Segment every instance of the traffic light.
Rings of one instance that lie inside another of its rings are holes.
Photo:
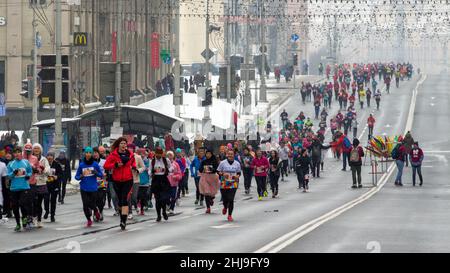
[[[32,95],[33,93],[32,89],[33,84],[31,80],[27,79],[23,79],[25,80],[22,80],[22,90],[19,94],[24,97],[28,99],[32,99]]]
[[[39,97],[41,104],[55,103],[55,96],[56,74],[56,55],[52,54],[48,55],[41,55],[41,66],[42,68],[38,75],[40,79],[41,87],[41,94]],[[62,103],[69,103],[69,88],[70,78],[69,63],[69,59],[68,55],[62,55],[61,61],[62,65]]]
[[[298,65],[298,56],[299,55],[295,54],[293,56],[293,64],[294,66]]]
[[[205,99],[202,103],[203,108],[204,106],[208,106],[212,105],[212,90],[213,92],[212,88],[208,88],[205,93]]]

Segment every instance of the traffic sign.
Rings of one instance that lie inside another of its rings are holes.
[[[206,48],[201,54],[201,55],[204,59],[208,59],[208,60],[212,58],[214,56],[214,52],[213,51],[209,49],[208,57],[207,54]]]

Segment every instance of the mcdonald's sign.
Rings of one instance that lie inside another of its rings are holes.
[[[87,46],[87,33],[85,32],[75,32],[73,35],[74,43],[73,41],[74,46]]]

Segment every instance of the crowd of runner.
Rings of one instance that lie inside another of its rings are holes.
[[[269,186],[272,198],[279,197],[279,180],[283,181],[292,173],[297,177],[298,189],[308,193],[310,176],[319,178],[324,166],[325,153],[330,149],[335,158],[342,159],[342,170],[346,171],[348,164],[352,172],[353,188],[362,188],[361,169],[364,152],[357,135],[358,123],[356,117],[357,95],[360,108],[369,107],[373,95],[379,110],[381,94],[376,78],[377,72],[379,81],[383,79],[387,93],[392,75],[407,79],[411,78],[412,66],[408,64],[377,64],[338,65],[334,69],[333,81],[319,84],[302,83],[300,90],[302,103],[313,102],[315,113],[314,120],[301,112],[291,119],[285,109],[280,116],[282,124],[279,131],[268,121],[265,132],[272,137],[263,139],[257,148],[242,141],[236,141],[220,147],[219,152],[216,156],[212,147],[197,147],[193,159],[181,148],[170,147],[150,149],[136,146],[123,137],[116,140],[110,148],[100,147],[85,147],[74,178],[80,182],[80,194],[87,227],[91,227],[94,222],[103,222],[104,207],[113,208],[122,230],[126,230],[127,220],[133,219],[134,215],[145,215],[146,211],[154,207],[157,215],[156,221],[166,220],[181,205],[180,200],[189,194],[188,182],[190,177],[195,181],[195,205],[206,206],[205,214],[210,214],[216,195],[220,192],[223,213],[229,221],[233,221],[234,200],[242,175],[245,193],[249,196],[253,178],[256,182],[256,193],[259,201],[269,197]],[[42,218],[55,222],[57,203],[64,204],[66,185],[72,178],[70,163],[62,150],[57,156],[53,150],[44,155],[41,144],[28,143],[22,147],[16,146],[0,154],[0,173],[2,180],[1,202],[3,215],[10,217],[14,215],[16,222],[16,231],[42,227]],[[408,133],[393,155],[399,170],[395,184],[401,186],[401,178],[404,164],[410,161],[413,168],[413,182],[418,172],[421,186],[423,182],[420,166],[423,159],[423,151]],[[337,115],[330,115],[327,111],[331,106],[333,98],[340,103]],[[369,139],[373,137],[375,119],[371,113],[368,119]],[[327,131],[331,130],[331,141],[325,142]],[[331,68],[326,67],[326,75],[330,78]]]

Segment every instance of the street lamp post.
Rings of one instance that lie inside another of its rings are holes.
[[[37,52],[38,48],[37,43],[37,35],[38,37],[37,28],[37,24],[35,7],[30,6],[33,10],[33,20],[32,24],[33,28],[33,69],[32,92],[32,126],[30,129],[30,138],[33,144],[39,142],[39,128],[33,125],[38,122],[38,106],[37,85]]]
[[[261,4],[260,9],[261,9],[260,14],[261,20],[261,55],[262,53],[261,62],[262,62],[261,67],[261,73],[260,96],[259,98],[260,102],[267,102],[266,80],[265,77],[265,66],[266,58],[265,53],[266,49],[265,44],[265,33],[264,12],[264,0],[261,0]]]

